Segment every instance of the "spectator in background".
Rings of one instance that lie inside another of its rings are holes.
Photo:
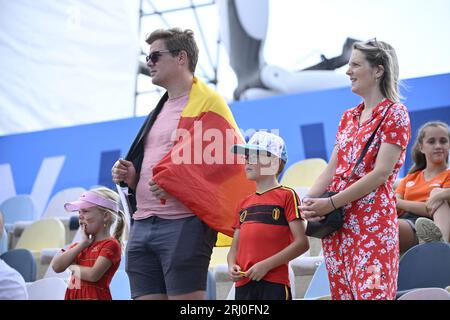
[[[19,272],[12,268],[4,261],[0,257],[0,300],[27,300],[28,296],[25,281]],[[4,228],[4,224],[3,215],[0,210],[0,238],[2,237]]]
[[[419,243],[434,241],[450,241],[450,171],[448,167],[450,132],[447,124],[439,121],[425,123],[420,129],[412,150],[413,165],[407,176],[401,180],[396,190],[397,200],[397,208],[400,216],[399,222],[400,251],[403,253],[413,246]]]
[[[306,219],[313,221],[321,220],[335,208],[342,207],[344,212],[344,226],[321,240],[330,283],[332,299],[396,299],[399,258],[399,247],[396,205],[393,183],[404,162],[406,149],[410,138],[410,124],[408,112],[405,106],[399,102],[399,66],[394,48],[387,43],[374,39],[363,43],[359,42],[354,44],[347,74],[350,78],[352,91],[363,98],[363,102],[356,107],[346,111],[340,121],[334,149],[327,167],[309,191],[309,199],[305,197],[301,208]],[[350,182],[349,177],[367,141],[380,122],[381,124],[363,160],[354,173]],[[318,198],[326,191],[339,192],[330,198]]]

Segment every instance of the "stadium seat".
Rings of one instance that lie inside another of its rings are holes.
[[[113,300],[131,300],[131,295],[129,279],[125,271],[123,270],[118,270],[113,277],[110,284],[110,290],[112,297]]]
[[[28,298],[30,300],[64,300],[65,294],[67,287],[67,285],[65,281],[59,278],[45,278],[36,281],[32,283],[27,284]]]
[[[210,261],[209,267],[212,268],[213,268],[218,265],[223,264],[227,264],[227,256],[230,249],[229,247],[214,247],[213,250]]]
[[[431,242],[415,246],[408,250],[402,257],[399,264],[398,287],[398,291],[402,291],[419,288],[430,288],[434,287],[439,288],[446,288],[450,283],[450,246],[448,243],[438,242]]]
[[[5,227],[8,232],[12,229],[13,224],[18,221],[33,221],[36,216],[36,208],[33,200],[30,195],[17,195],[7,199],[0,204],[0,211],[2,211],[4,218]]]
[[[226,298],[226,300],[235,300],[235,283],[233,283],[231,288],[230,289],[228,294]]]
[[[234,238],[228,236],[224,234],[219,232],[217,236],[217,240],[215,246],[220,247],[230,247],[232,243],[232,239]]]
[[[310,246],[309,250],[300,256],[293,259],[290,263],[296,278],[296,294],[297,298],[301,298],[305,296],[304,295],[313,277],[316,270],[321,263],[323,263],[324,259],[322,252],[321,240],[316,238],[308,237],[309,244]]]
[[[2,237],[0,239],[0,255],[7,251],[8,251],[8,234],[5,228],[3,227]]]
[[[214,274],[214,272],[210,270],[208,270],[207,279],[206,298],[206,300],[216,300],[216,282]]]
[[[304,298],[307,299],[316,299],[316,298],[330,295],[329,281],[327,272],[325,262],[322,262],[319,266],[315,272],[313,277],[305,294]]]
[[[295,163],[288,167],[281,179],[280,183],[285,186],[290,187],[294,189],[299,188],[310,188],[326,167],[328,163],[324,160],[319,158],[312,158],[299,161]]]
[[[36,280],[37,266],[34,257],[30,251],[26,249],[15,249],[4,253],[0,257],[3,260],[11,267],[19,272],[22,276],[26,282],[32,282]]]
[[[63,248],[65,244],[65,230],[64,226],[60,220],[53,218],[49,219],[39,220],[34,222],[26,228],[17,242],[15,248],[22,248],[30,250],[34,255],[37,265],[37,279],[41,279],[44,275],[49,265],[41,265],[41,251],[44,249],[59,248]]]
[[[216,300],[221,300],[225,299],[233,283],[228,274],[228,266],[226,262],[221,264],[217,264],[212,268],[209,269],[212,277],[211,283],[215,284],[215,294]],[[210,281],[210,279],[207,280]]]
[[[53,249],[43,249],[41,252],[41,266],[45,266],[46,270],[44,276],[43,274],[43,278],[49,278],[54,277],[63,279],[67,284],[69,280],[71,275],[71,271],[68,269],[60,273],[56,273],[51,266],[53,262],[54,258],[62,254],[62,253],[61,249],[57,249],[55,248]]]
[[[445,290],[441,288],[418,288],[420,289],[415,289],[408,292],[401,296],[398,300],[450,300],[450,293]]]
[[[86,191],[85,188],[75,187],[64,189],[55,194],[50,200],[44,213],[41,217],[41,219],[56,218],[60,220],[64,225],[67,237],[65,243],[70,243],[70,242],[78,227],[78,215],[67,213],[64,209],[64,203],[78,199],[81,194]],[[13,224],[13,236],[12,245],[14,245],[21,236],[26,227],[27,227],[34,221],[20,221]]]
[[[62,222],[57,219],[46,219],[37,221],[32,224],[25,229],[16,246],[16,248],[24,248],[29,250],[33,252],[40,253],[41,250],[47,248],[63,248],[65,243],[65,230]]]
[[[125,257],[124,252],[122,252],[122,255],[118,270],[120,270],[125,271],[126,261],[126,255]]]
[[[86,189],[79,187],[70,188],[64,189],[58,192],[53,196],[49,202],[45,211],[41,218],[57,217],[65,219],[69,219],[70,215],[65,211],[64,206],[65,203],[77,200],[83,192],[86,192]]]
[[[207,288],[210,292],[207,292],[207,298],[213,299],[211,298],[214,297],[218,299],[222,299],[228,291],[231,284],[231,280],[228,275],[227,257],[230,247],[222,247],[214,246],[210,261],[209,268]]]

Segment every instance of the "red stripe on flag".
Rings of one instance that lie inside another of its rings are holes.
[[[179,125],[179,138],[172,150],[153,168],[153,180],[161,187],[180,201],[191,210],[203,221],[212,228],[229,236],[233,236],[234,212],[239,201],[255,191],[255,183],[246,179],[244,166],[242,160],[238,164],[237,157],[229,150],[234,143],[243,143],[242,138],[222,116],[212,112],[206,112],[195,118],[181,118]]]

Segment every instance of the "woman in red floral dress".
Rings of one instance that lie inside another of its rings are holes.
[[[340,122],[332,155],[327,167],[310,190],[301,207],[304,217],[309,221],[321,220],[336,207],[343,207],[345,215],[343,227],[322,240],[322,244],[330,283],[332,299],[396,299],[399,255],[398,224],[396,210],[396,202],[393,184],[404,161],[406,148],[410,138],[410,123],[407,108],[399,102],[398,77],[398,63],[394,49],[388,43],[373,40],[354,44],[347,74],[350,78],[353,92],[362,97],[364,101],[354,108],[345,111]],[[350,181],[348,179],[367,141],[380,122],[382,122],[363,160],[354,173]],[[340,192],[330,198],[316,198],[326,191]]]

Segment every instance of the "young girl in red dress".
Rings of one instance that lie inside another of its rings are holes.
[[[70,203],[66,203],[64,207],[69,212],[78,211],[80,226],[83,232],[81,241],[73,244],[59,256],[55,257],[52,268],[58,273],[69,268],[72,272],[65,298],[67,300],[112,300],[109,286],[112,279],[119,266],[121,258],[121,239],[125,226],[125,220],[123,212],[119,210],[119,196],[113,191],[107,188],[96,188],[82,194],[78,200]],[[114,222],[116,222],[114,235],[112,238],[109,230]]]

